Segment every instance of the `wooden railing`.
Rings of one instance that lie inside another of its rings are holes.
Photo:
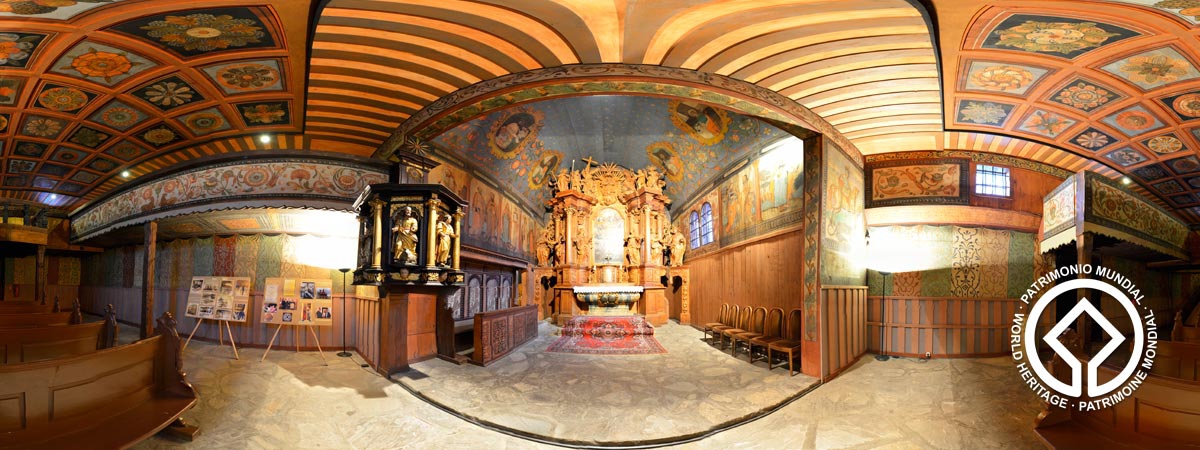
[[[471,359],[472,363],[485,366],[502,358],[521,345],[536,338],[538,333],[537,326],[537,305],[527,305],[502,310],[479,313],[474,316],[474,349]]]

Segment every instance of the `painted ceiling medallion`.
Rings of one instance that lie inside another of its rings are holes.
[[[1113,100],[1122,97],[1112,90],[1084,80],[1077,80],[1070,83],[1050,100],[1086,112],[1090,112],[1107,104]]]
[[[995,126],[1002,126],[1015,106],[1011,105],[982,101],[959,101],[958,122]]]
[[[1118,112],[1102,119],[1103,122],[1113,126],[1128,136],[1138,136],[1158,129],[1164,127],[1163,123],[1155,117],[1143,107],[1139,105],[1135,105]]]
[[[501,159],[513,159],[520,155],[530,142],[535,140],[544,123],[544,114],[541,110],[523,107],[517,107],[501,113],[490,126],[487,136],[488,147],[492,155]]]
[[[725,110],[696,102],[678,101],[671,101],[667,105],[671,120],[676,127],[694,138],[702,145],[715,145],[725,138],[731,119]]]
[[[1104,156],[1121,166],[1126,167],[1146,161],[1148,159],[1140,153],[1128,147],[1125,147],[1105,154]]]
[[[214,51],[255,48],[276,47],[276,42],[267,26],[253,8],[213,8],[195,12],[183,11],[146,17],[129,21],[116,25],[112,29],[145,39],[180,55],[190,57]]]
[[[12,77],[0,77],[0,105],[7,106],[15,106],[20,97],[22,89],[25,79]]]
[[[1059,17],[1032,15],[1013,15],[999,24],[988,36],[982,45],[986,48],[1012,49],[1071,58],[1098,47],[1134,36],[1139,34],[1127,29],[1109,24]]]
[[[108,140],[111,136],[104,132],[87,127],[80,127],[69,139],[70,142],[91,148],[96,148]]]
[[[0,33],[0,68],[7,67],[23,68],[27,65],[29,58],[39,45],[46,38],[46,34],[6,32]]]
[[[25,135],[50,139],[56,139],[66,126],[65,122],[61,120],[46,117],[36,116],[26,116],[22,130]]]
[[[205,110],[199,111],[186,116],[182,119],[182,123],[196,136],[200,136],[223,130],[230,129],[230,125],[217,108],[210,108]]]
[[[163,147],[173,143],[181,139],[179,134],[166,125],[160,124],[141,133],[140,137],[148,143],[157,148]]]
[[[103,152],[105,153],[125,161],[131,161],[149,152],[148,151],[139,146],[127,141],[123,141],[111,146]]]
[[[279,61],[272,59],[245,61],[228,64],[223,64],[206,67],[202,70],[218,86],[227,94],[234,94],[264,91],[280,91],[284,89]]]
[[[1147,90],[1173,83],[1198,77],[1200,73],[1189,61],[1173,48],[1164,47],[1145,52],[1104,65],[1101,69],[1119,77],[1143,89]]]
[[[0,0],[0,15],[29,16],[40,18],[58,19],[62,20],[69,19],[81,13],[91,9],[122,0]]]
[[[125,131],[146,119],[146,115],[138,110],[120,101],[112,101],[90,117],[90,120],[121,131]]]
[[[37,98],[39,105],[50,110],[61,112],[73,112],[85,106],[90,100],[89,95],[78,89],[70,87],[60,87],[48,85]]]
[[[1018,129],[1025,131],[1053,138],[1057,136],[1076,123],[1076,121],[1051,112],[1038,110],[1029,116]]]
[[[1190,92],[1169,96],[1159,100],[1181,120],[1191,120],[1200,117],[1200,91],[1196,92]]]
[[[236,106],[247,126],[252,127],[263,126],[284,125],[290,123],[290,116],[288,103],[281,101],[274,101],[270,102],[261,102],[236,104]]]
[[[10,122],[10,116],[7,114],[0,114],[0,132],[6,131]]]
[[[205,99],[194,88],[178,76],[172,76],[157,82],[152,83],[134,92],[133,94],[160,109],[166,111],[177,107]]]
[[[1157,136],[1144,142],[1147,148],[1158,154],[1168,154],[1183,150],[1183,143],[1173,135],[1167,134],[1169,135]]]
[[[57,60],[50,70],[51,72],[83,79],[107,86],[112,86],[139,72],[149,69],[158,65],[139,55],[107,45],[85,41],[74,47]]]

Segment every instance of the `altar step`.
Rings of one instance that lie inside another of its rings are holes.
[[[588,336],[598,338],[618,338],[626,336],[650,336],[654,334],[654,327],[647,322],[643,316],[574,316],[566,322],[560,332],[560,336]]]

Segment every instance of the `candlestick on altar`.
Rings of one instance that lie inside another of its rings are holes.
[[[574,167],[575,161],[574,158],[571,163],[571,170],[572,172],[574,171]]]

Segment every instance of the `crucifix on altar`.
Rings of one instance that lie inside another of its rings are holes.
[[[538,273],[555,277],[558,282],[554,289],[552,314],[559,325],[575,315],[640,315],[653,325],[663,325],[668,319],[667,303],[661,277],[666,274],[665,256],[671,252],[681,253],[670,261],[681,261],[686,242],[683,234],[671,226],[667,209],[670,199],[663,194],[663,174],[654,167],[633,171],[610,163],[597,164],[593,158],[587,157],[581,170],[561,170],[553,179],[554,196],[549,202],[551,216],[537,243]]]

